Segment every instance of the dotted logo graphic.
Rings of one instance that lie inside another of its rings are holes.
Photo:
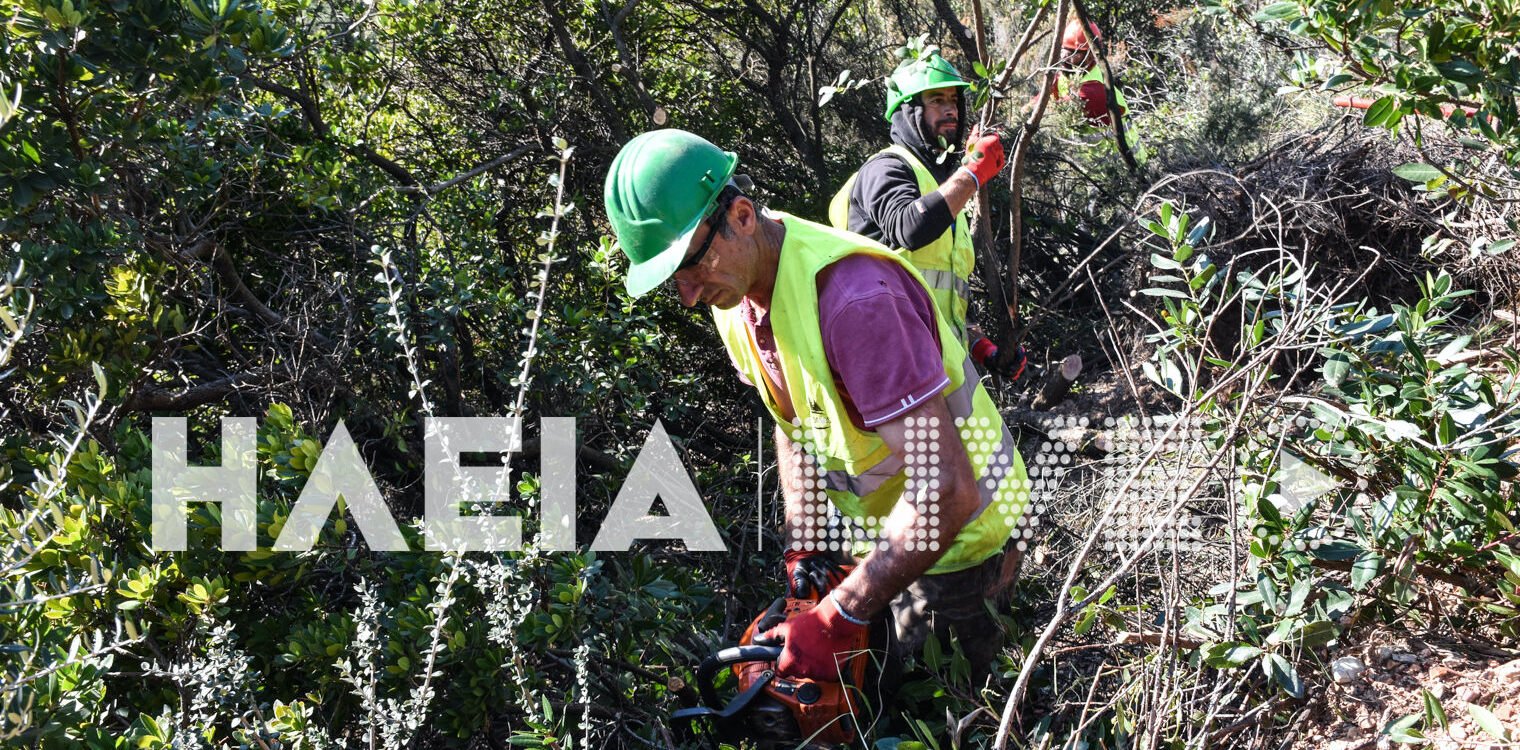
[[[1218,485],[1218,481],[1206,476],[1213,451],[1198,423],[1177,424],[1175,417],[1103,419],[1100,425],[1086,417],[1063,416],[1044,419],[1039,425],[1046,438],[1035,453],[1030,471],[1036,499],[1050,504],[1083,491],[1074,485],[1079,481],[1104,500],[1090,504],[1095,514],[1114,506],[1111,520],[1099,530],[1101,549],[1122,554],[1141,554],[1163,550],[1181,553],[1201,551],[1206,545],[1204,522],[1183,504]]]
[[[970,460],[980,502],[974,521],[990,513],[1008,528],[1019,549],[1027,549],[1036,531],[1042,506],[1031,503],[1031,486],[1012,436],[999,419],[976,417],[955,418],[951,426],[934,417],[910,417],[905,422],[903,458],[891,457],[857,475],[851,475],[842,457],[831,457],[800,418],[787,427],[787,435],[799,450],[784,458],[785,471],[800,484],[801,518],[792,518],[790,549],[802,551],[849,552],[861,557],[875,549],[889,548],[896,538],[909,552],[938,551],[951,542],[941,532],[947,455],[953,455],[946,441],[959,439],[961,450]],[[900,481],[901,490],[894,493],[888,514],[851,517],[840,513],[830,500],[829,492],[858,498]],[[896,500],[899,496],[911,504],[905,507]]]
[[[1210,438],[1200,420],[1180,421],[1176,416],[1167,415],[1150,418],[1104,418],[1100,425],[1085,417],[1055,417],[1039,424],[1046,437],[1033,455],[1029,471],[1036,501],[1050,505],[1074,497],[1095,513],[1113,510],[1108,522],[1097,531],[1102,549],[1121,554],[1160,552],[1187,554],[1207,551],[1226,531],[1208,518],[1223,516],[1225,484],[1235,482],[1252,497],[1261,497],[1270,481],[1271,492],[1264,497],[1283,517],[1289,517],[1338,487],[1335,480],[1292,451],[1290,438],[1319,430],[1322,424],[1307,416],[1290,417],[1275,425],[1251,430],[1228,446]],[[1270,477],[1229,476],[1239,458],[1234,451],[1253,451],[1273,468]],[[1251,522],[1254,512],[1241,513],[1243,525],[1268,545],[1277,546],[1285,541],[1269,525]],[[1309,538],[1289,541],[1298,550],[1315,549],[1322,540]],[[1100,503],[1080,499],[1100,492]]]
[[[949,426],[932,417],[908,419],[903,453],[855,475],[819,441],[829,438],[820,421],[795,420],[786,431],[798,450],[786,457],[788,482],[795,482],[803,513],[791,520],[790,549],[863,555],[899,543],[910,551],[937,551],[952,541],[941,534],[947,440],[958,439],[976,477],[980,522],[988,513],[1003,523],[1019,550],[1030,549],[1050,508],[1071,506],[1074,497],[1092,520],[1110,509],[1109,522],[1096,531],[1102,549],[1119,554],[1198,553],[1215,547],[1226,534],[1220,523],[1227,482],[1255,497],[1263,496],[1282,516],[1289,517],[1337,488],[1337,481],[1294,452],[1284,439],[1321,429],[1319,421],[1304,416],[1290,417],[1278,425],[1254,430],[1229,446],[1210,436],[1201,421],[1166,416],[1092,419],[1079,416],[1050,417],[1037,424],[1043,436],[1022,462],[1012,435],[999,420],[975,417],[957,418]],[[864,498],[890,483],[892,499],[876,506],[884,515],[843,515],[831,501]],[[1271,476],[1228,476],[1239,457],[1226,453],[1244,449],[1267,451]],[[1243,526],[1269,546],[1285,542],[1269,525],[1254,522],[1255,511],[1241,513]],[[1299,550],[1318,548],[1320,539],[1289,540]]]

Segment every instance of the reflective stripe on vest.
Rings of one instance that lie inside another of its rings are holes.
[[[867,253],[899,263],[922,284],[925,278],[902,256],[857,235],[780,214],[772,214],[783,222],[785,234],[769,313],[791,409],[793,439],[817,460],[822,487],[836,508],[868,529],[878,525],[900,501],[910,466],[891,451],[875,432],[854,427],[829,367],[819,327],[816,276],[819,271],[848,254]],[[951,384],[945,393],[947,408],[956,424],[943,426],[961,439],[978,485],[978,510],[929,572],[939,574],[970,568],[1001,550],[1028,501],[1028,478],[1010,434],[976,374],[964,347],[954,336],[942,312],[936,306],[935,323],[939,330],[942,364]],[[736,308],[712,311],[719,332],[740,370],[754,383],[763,383],[763,367],[749,342],[748,327]],[[774,396],[765,388],[756,389],[777,422],[785,425]]]
[[[966,344],[966,328],[970,289],[969,278],[974,268],[975,256],[965,210],[955,217],[953,226],[933,241],[917,249],[895,248],[925,277],[935,302],[950,321],[959,341]],[[903,161],[913,170],[921,197],[939,190],[939,182],[910,150],[897,143],[879,152],[874,158],[889,156]],[[859,172],[849,178],[831,201],[829,212],[831,225],[839,229],[848,230],[850,225],[851,195]]]
[[[952,292],[965,299],[969,299],[970,287],[969,281],[958,277],[952,272],[934,269],[920,269],[921,273],[929,287],[934,290],[946,290]]]

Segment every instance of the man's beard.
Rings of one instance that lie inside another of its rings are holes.
[[[937,145],[942,151],[940,158],[941,163],[946,156],[957,148],[956,140],[959,133],[959,123],[958,119],[952,123],[944,121],[930,131],[937,142],[930,145]]]

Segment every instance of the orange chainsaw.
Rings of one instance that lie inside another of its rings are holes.
[[[680,709],[672,714],[672,720],[688,729],[705,717],[712,720],[719,739],[737,745],[747,740],[763,750],[804,747],[823,748],[854,741],[861,735],[860,716],[881,709],[886,686],[896,679],[892,661],[883,658],[887,622],[881,618],[861,634],[849,653],[838,656],[844,683],[780,676],[776,663],[781,654],[781,647],[754,645],[754,637],[816,606],[817,599],[781,598],[777,599],[748,626],[738,646],[724,649],[702,661],[695,678],[705,706]],[[714,680],[725,667],[736,677],[736,695],[726,702],[720,698]]]

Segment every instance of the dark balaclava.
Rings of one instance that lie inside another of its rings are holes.
[[[943,182],[953,174],[960,161],[958,155],[967,130],[965,99],[957,89],[957,130],[948,143],[943,144],[930,131],[924,120],[924,111],[920,97],[916,95],[898,107],[892,116],[890,128],[891,141],[913,151],[939,182]],[[947,147],[952,153],[945,154]]]

